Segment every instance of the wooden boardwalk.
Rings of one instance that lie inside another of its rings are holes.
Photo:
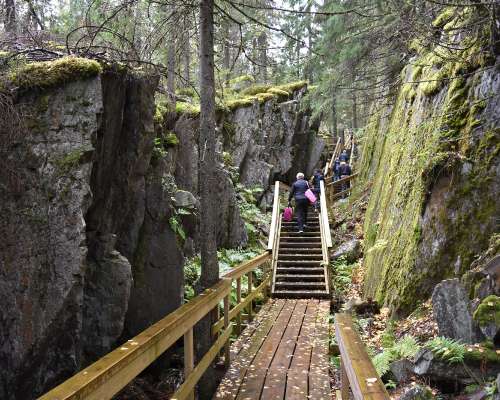
[[[264,305],[253,321],[231,347],[231,364],[216,393],[214,399],[265,400],[331,399],[328,357],[329,325],[329,301],[314,299],[274,299]]]

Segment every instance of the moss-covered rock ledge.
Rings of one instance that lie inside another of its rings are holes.
[[[444,279],[464,275],[477,255],[487,248],[489,239],[496,229],[496,219],[500,213],[499,142],[500,133],[497,117],[500,112],[500,79],[498,66],[488,52],[487,33],[482,27],[478,32],[462,39],[463,53],[453,57],[442,48],[427,49],[415,43],[416,56],[401,73],[402,83],[399,92],[370,121],[367,127],[361,167],[361,182],[373,185],[365,223],[365,253],[364,264],[367,269],[365,284],[366,295],[373,297],[403,314],[411,311],[418,302],[429,297],[435,284]],[[459,23],[466,23],[466,18],[446,22],[441,29],[443,35],[452,35],[454,26]]]
[[[102,67],[97,61],[84,58],[74,57],[69,56],[51,61],[36,62],[24,64],[7,72],[0,83],[0,87],[9,88],[16,88],[22,90],[37,89],[44,89],[59,86],[65,83],[94,77],[102,72]]]

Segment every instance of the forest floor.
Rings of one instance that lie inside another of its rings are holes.
[[[367,204],[367,197],[362,198],[352,204],[337,202],[333,209],[333,221],[340,221],[335,224],[332,233],[335,249],[352,241],[360,243],[360,249],[353,254],[348,254],[332,261],[332,272],[333,280],[332,285],[335,289],[335,294],[332,302],[331,317],[333,323],[333,313],[341,311],[352,312],[356,322],[360,329],[360,333],[371,357],[381,353],[388,347],[388,342],[392,344],[400,342],[402,338],[409,336],[415,338],[417,342],[422,343],[437,336],[437,325],[433,317],[430,301],[424,303],[413,313],[405,319],[395,321],[390,318],[390,309],[375,305],[369,301],[363,301],[363,288],[365,272],[363,265],[363,257],[362,253],[364,216]],[[412,376],[407,380],[399,383],[391,379],[386,380],[384,375],[385,383],[392,399],[398,399],[407,389],[417,385],[427,387],[434,396],[439,399],[457,398],[442,395],[436,388],[429,387],[427,382]],[[330,368],[333,393],[340,388],[340,376],[339,372],[340,358],[335,352],[336,347],[334,330],[332,325]]]

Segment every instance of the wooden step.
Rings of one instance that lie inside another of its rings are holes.
[[[282,227],[281,229],[281,233],[287,232],[285,233],[292,232],[297,232],[298,228],[298,225],[294,224],[293,226]],[[309,226],[304,227],[304,231],[307,232],[320,232],[320,230],[319,226],[311,226],[307,225]]]
[[[317,250],[317,249],[321,250],[322,249],[321,245],[321,241],[314,241],[316,242],[310,241],[299,241],[293,240],[295,241],[280,241],[279,247],[280,251],[283,249],[306,249]]]
[[[322,250],[321,246],[315,246],[313,247],[280,247],[279,250],[279,254],[322,254]]]
[[[272,294],[273,297],[280,298],[303,298],[305,299],[310,298],[330,298],[329,293],[324,290],[296,290],[298,291],[290,290],[275,290]]]
[[[290,236],[286,235],[288,236],[280,236],[280,244],[282,243],[297,242],[315,242],[320,244],[321,247],[321,237],[319,236]]]
[[[322,261],[324,255],[320,254],[295,254],[297,253],[288,254],[281,252],[280,251],[278,255],[278,259],[279,261],[290,260],[298,260],[296,261],[305,260]]]
[[[319,231],[301,232],[296,231],[292,231],[290,232],[283,232],[283,234],[279,236],[281,237],[279,238],[299,237],[316,237],[321,238],[321,235]]]
[[[304,289],[309,290],[325,290],[325,282],[314,282],[296,281],[288,282],[280,281],[276,281],[275,284],[275,290],[281,290],[279,289],[290,290],[300,290]]]
[[[278,266],[286,266],[284,265],[291,266],[302,266],[300,267],[307,266],[317,267],[321,264],[321,260],[280,260],[279,257],[277,262]]]
[[[297,222],[295,221],[287,222],[289,221],[283,221],[281,226],[284,227],[292,227],[297,226]],[[313,221],[309,220],[306,223],[306,225],[311,226],[315,226],[319,227],[320,224],[318,219]]]
[[[288,267],[284,266],[286,267],[277,267],[276,269],[276,273],[285,275],[288,274],[301,274],[305,275],[308,274],[315,275],[324,273],[324,268],[320,267]]]
[[[281,281],[320,281],[324,283],[324,274],[277,274],[276,277],[276,282]]]

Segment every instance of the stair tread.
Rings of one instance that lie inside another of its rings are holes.
[[[323,260],[280,260],[278,257],[278,263],[295,264],[301,265],[302,264],[310,264],[317,265],[321,264],[321,261]]]
[[[324,274],[314,274],[309,275],[305,274],[278,274],[277,273],[276,278],[289,279],[324,279]]]
[[[316,287],[320,286],[324,287],[325,286],[325,282],[307,282],[293,281],[289,282],[285,281],[277,281],[276,283],[275,281],[275,286],[296,287]]]

